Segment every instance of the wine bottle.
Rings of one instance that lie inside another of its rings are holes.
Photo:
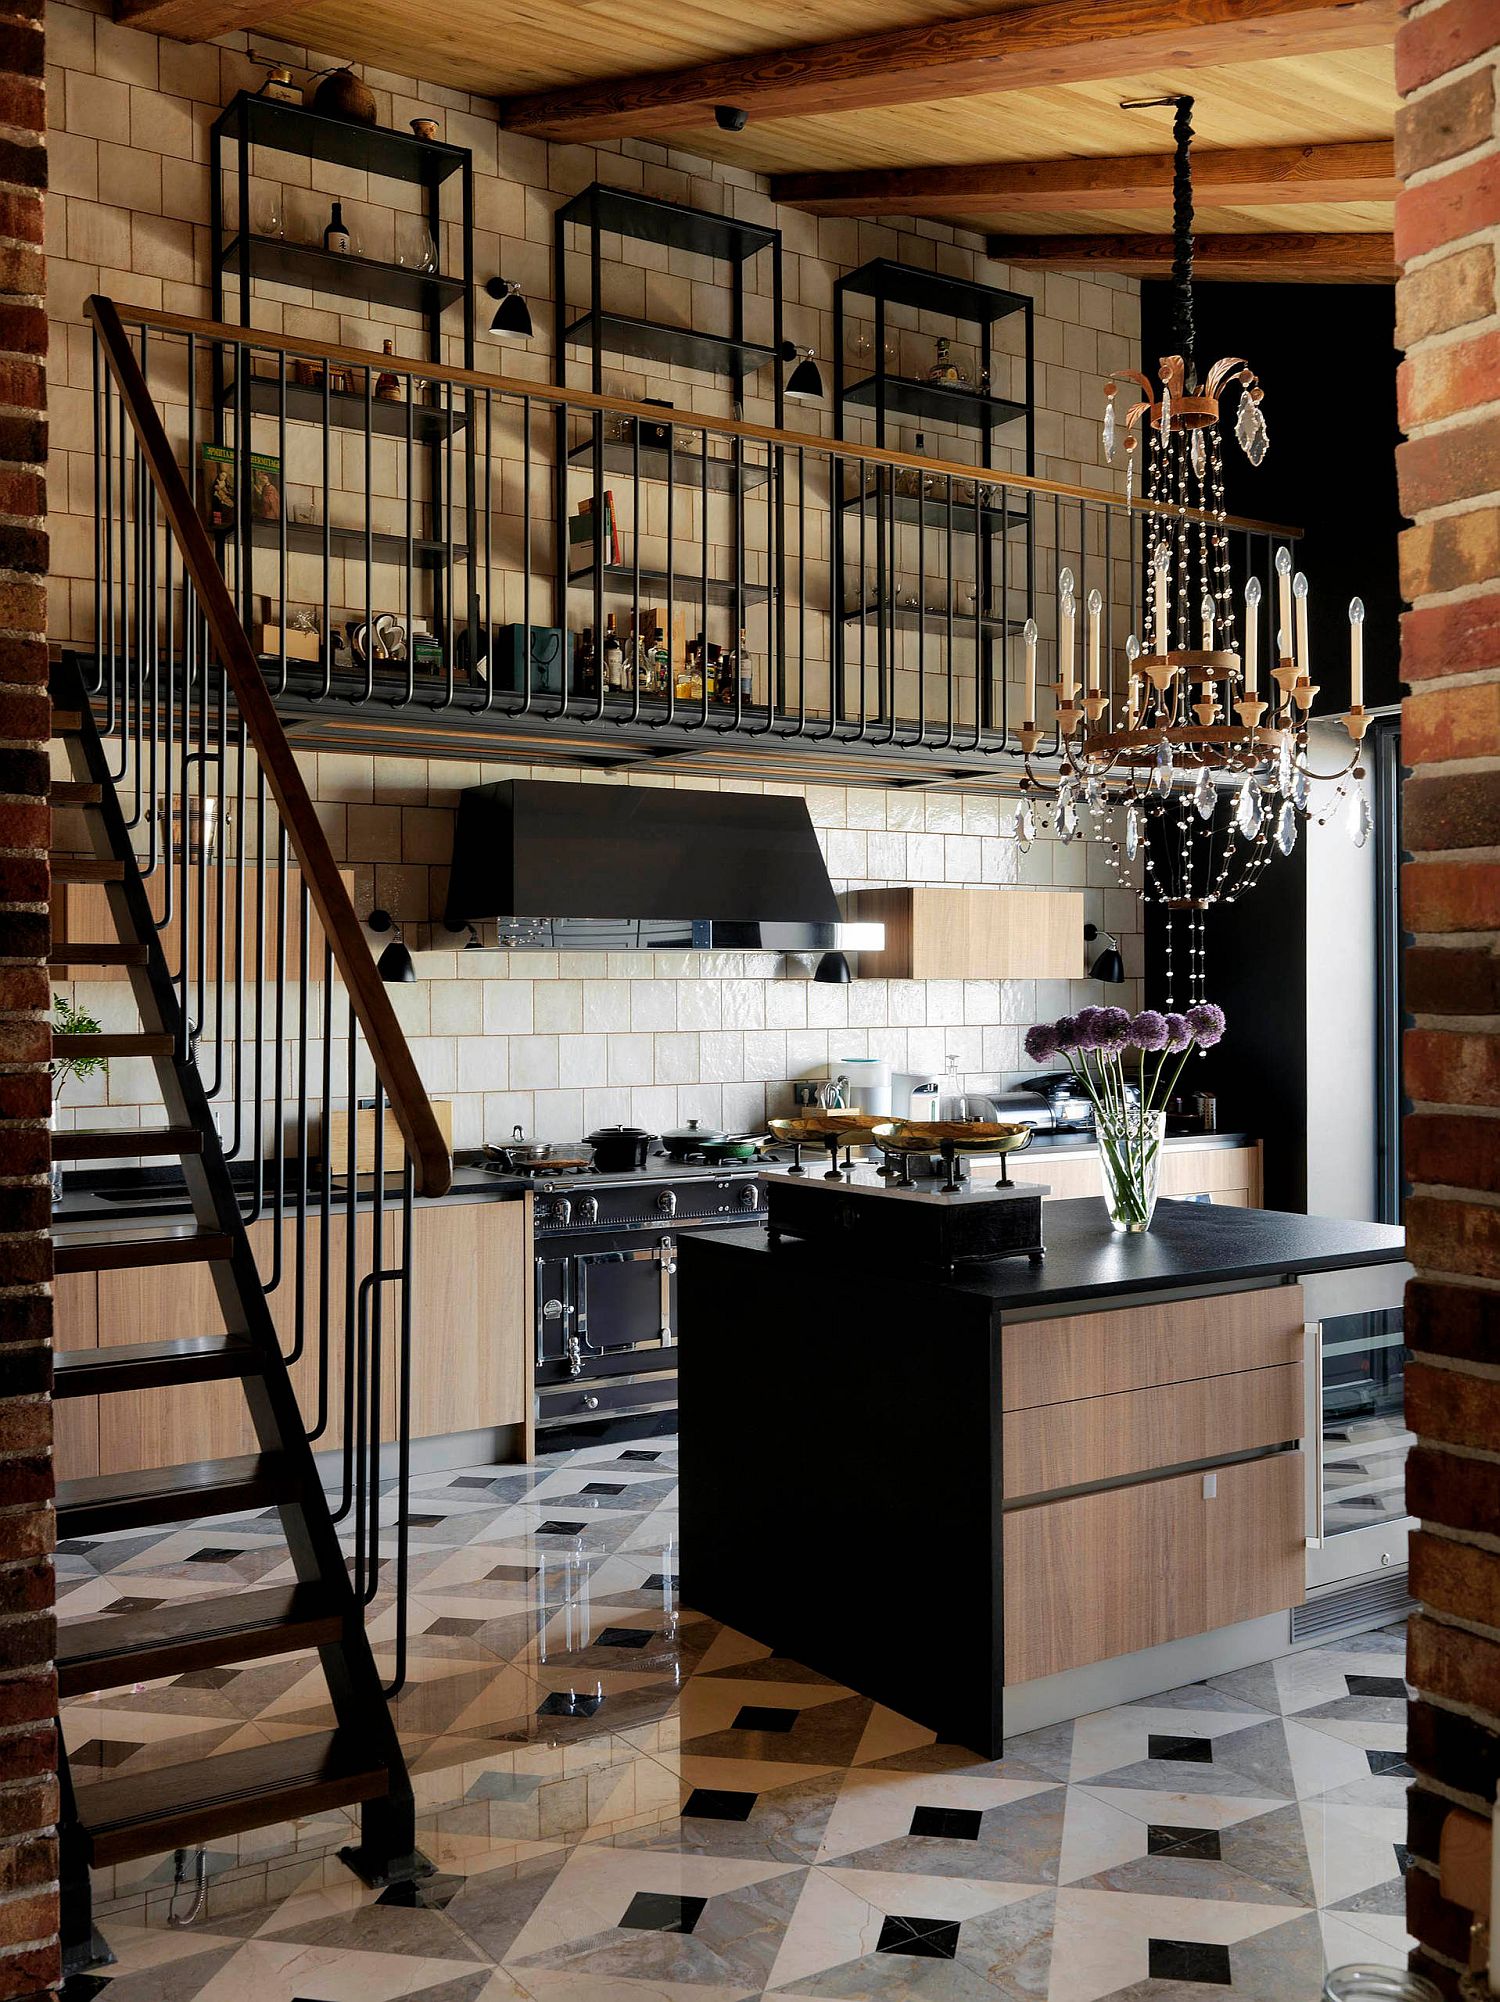
[[[324,249],[330,252],[343,255],[350,254],[351,240],[343,219],[341,201],[335,200],[332,204],[331,218],[324,232]]]

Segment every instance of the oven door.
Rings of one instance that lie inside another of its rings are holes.
[[[546,1383],[640,1369],[653,1352],[671,1351],[676,1345],[676,1306],[677,1240],[673,1234],[652,1232],[612,1234],[550,1248],[537,1258],[537,1380]]]

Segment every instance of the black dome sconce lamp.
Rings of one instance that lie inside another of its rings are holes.
[[[1085,943],[1092,943],[1101,937],[1107,941],[1106,948],[1095,957],[1091,964],[1089,977],[1111,985],[1124,984],[1126,977],[1123,959],[1116,937],[1089,922],[1084,929]]]
[[[529,340],[534,334],[532,315],[518,283],[496,276],[485,284],[486,295],[499,302],[490,325],[490,334],[498,338]]]
[[[823,380],[815,359],[815,351],[811,346],[801,347],[789,341],[783,341],[780,352],[783,363],[794,363],[786,382],[784,393],[788,399],[801,402],[815,402],[823,400],[825,393]]]
[[[402,938],[402,927],[389,911],[376,907],[366,921],[369,929],[379,934],[392,933],[393,937],[380,954],[377,963],[377,971],[381,979],[388,984],[415,983],[416,973],[412,957]]]

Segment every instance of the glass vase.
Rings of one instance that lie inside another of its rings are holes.
[[[1096,1131],[1100,1151],[1104,1198],[1114,1230],[1137,1234],[1149,1229],[1156,1204],[1166,1116],[1164,1110],[1145,1112],[1132,1106],[1122,1111],[1096,1111]]]

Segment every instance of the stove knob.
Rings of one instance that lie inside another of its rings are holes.
[[[588,1196],[580,1200],[578,1207],[578,1218],[582,1225],[596,1225],[599,1220],[599,1206],[598,1197]]]
[[[559,1197],[541,1205],[541,1221],[559,1228],[567,1228],[571,1222],[572,1208],[570,1200],[565,1197]]]
[[[589,1394],[585,1394],[581,1401],[584,1408],[591,1411],[597,1409],[600,1401],[596,1395]]]
[[[745,1185],[740,1191],[738,1197],[738,1205],[741,1210],[754,1211],[759,1208],[759,1191],[757,1185],[753,1182]]]
[[[659,1212],[669,1217],[675,1215],[678,1207],[678,1200],[676,1192],[670,1189],[661,1192],[656,1198],[656,1207]]]

